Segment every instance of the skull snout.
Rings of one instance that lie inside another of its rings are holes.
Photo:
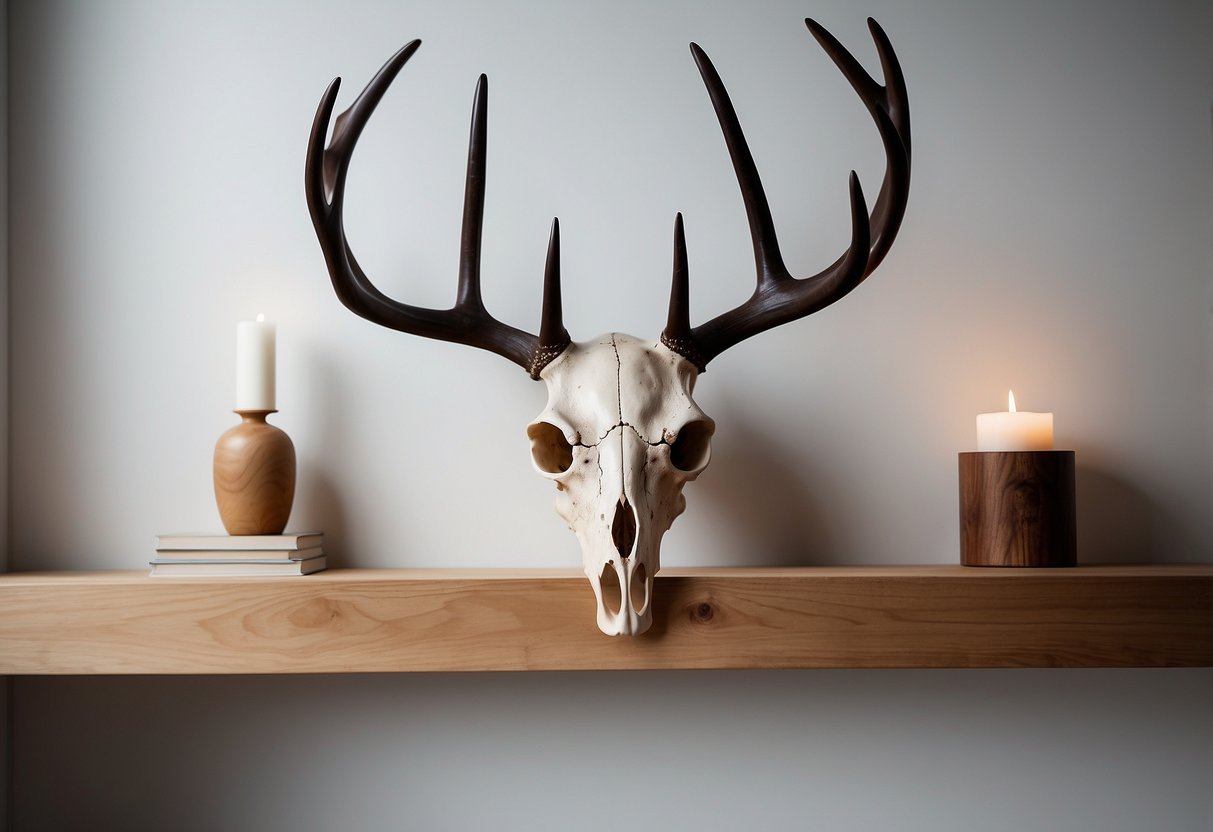
[[[645,631],[649,626],[648,608],[651,586],[646,566],[642,561],[631,557],[635,550],[637,538],[637,523],[634,509],[624,495],[616,502],[611,528],[612,541],[620,558],[607,561],[598,577],[602,602],[600,606],[600,627],[606,632],[617,635],[637,635]]]
[[[645,564],[634,559],[620,558],[607,561],[603,566],[601,573],[589,576],[599,598],[598,623],[601,631],[609,635],[638,635],[646,631],[651,623],[649,611],[652,581]]]
[[[599,493],[589,498],[589,506],[599,505],[594,523],[582,533],[584,568],[598,598],[598,621],[600,629],[608,635],[640,635],[651,626],[651,593],[653,576],[657,568],[656,542],[664,529],[656,530],[652,527],[647,482],[644,472],[650,447],[629,426],[617,426],[597,444],[601,472],[607,472],[594,486]]]

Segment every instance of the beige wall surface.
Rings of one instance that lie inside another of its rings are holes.
[[[815,2],[715,3],[267,2],[12,2],[9,4],[11,565],[19,569],[140,568],[158,532],[219,531],[209,476],[212,443],[233,420],[234,323],[263,311],[279,324],[279,423],[293,436],[301,464],[293,526],[322,528],[338,566],[576,566],[578,546],[552,509],[550,485],[532,472],[523,428],[544,405],[543,387],[491,354],[380,329],[346,312],[332,294],[303,200],[303,151],[316,104],[330,79],[342,75],[341,108],[394,50],[414,36],[426,41],[383,101],[354,156],[346,221],[360,262],[388,295],[443,307],[453,300],[467,119],[477,74],[492,78],[483,291],[493,314],[526,330],[536,327],[544,247],[552,215],[562,219],[565,322],[577,340],[614,330],[654,338],[665,321],[673,214],[685,213],[696,323],[742,302],[754,280],[745,218],[722,139],[686,44],[700,42],[726,80],[765,180],[789,266],[805,275],[828,265],[847,242],[846,174],[854,168],[873,199],[884,167],[879,141],[861,104],[800,23],[810,13],[874,69],[864,14],[882,22],[906,67],[914,129],[914,183],[902,235],[880,271],[837,306],[734,347],[701,378],[696,399],[718,422],[713,459],[664,543],[663,562],[680,566],[956,562],[956,452],[973,448],[973,415],[1001,408],[1010,386],[1024,409],[1055,412],[1058,446],[1077,450],[1081,561],[1213,561],[1213,12],[1206,3]],[[68,829],[86,818],[126,829],[538,828],[1207,829],[1213,818],[1213,672],[855,672],[449,676],[388,678],[16,680],[13,703],[16,829]]]

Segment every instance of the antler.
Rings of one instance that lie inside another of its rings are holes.
[[[731,101],[710,59],[696,43],[690,46],[721,126],[744,200],[755,256],[758,283],[752,296],[741,305],[695,328],[690,327],[685,243],[681,215],[675,221],[675,264],[668,322],[661,341],[703,370],[712,358],[750,336],[814,313],[849,293],[881,263],[895,239],[906,209],[910,180],[910,122],[904,77],[893,49],[882,28],[870,17],[868,21],[887,85],[880,86],[830,33],[809,18],[806,26],[863,100],[876,124],[884,146],[887,166],[880,192],[870,218],[856,174],[849,175],[853,235],[849,248],[831,265],[815,276],[799,279],[790,275],[780,252],[774,224],[761,181]]]
[[[335,78],[324,93],[316,113],[307,150],[305,185],[308,206],[336,293],[346,308],[375,323],[410,334],[460,343],[494,352],[527,369],[533,378],[571,342],[561,315],[558,220],[553,222],[546,263],[540,333],[536,336],[498,321],[487,312],[480,291],[480,251],[483,219],[487,136],[487,77],[481,74],[476,88],[471,121],[460,251],[457,298],[453,309],[439,310],[405,304],[387,297],[372,284],[358,263],[348,243],[343,226],[343,206],[350,159],[359,136],[392,81],[420,45],[420,39],[406,44],[384,64],[351,106],[337,117],[328,148],[324,143],[341,80]]]

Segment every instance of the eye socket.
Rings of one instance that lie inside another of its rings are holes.
[[[710,439],[714,432],[714,423],[709,420],[695,420],[684,425],[670,447],[670,459],[675,468],[685,472],[696,471],[706,466],[710,458]]]
[[[531,449],[534,462],[537,468],[544,473],[557,474],[565,472],[572,466],[573,458],[572,446],[558,427],[548,422],[538,422],[528,426],[527,433],[531,441]]]

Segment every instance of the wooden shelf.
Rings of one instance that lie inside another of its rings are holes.
[[[717,668],[1213,666],[1213,569],[1213,565],[1084,566],[1072,569],[977,569],[955,566],[759,569],[666,569],[657,577],[654,629],[640,638],[609,638],[596,631],[592,592],[581,573],[528,570],[335,570],[297,578],[151,579],[142,572],[15,573],[0,576],[0,674],[185,674]]]

